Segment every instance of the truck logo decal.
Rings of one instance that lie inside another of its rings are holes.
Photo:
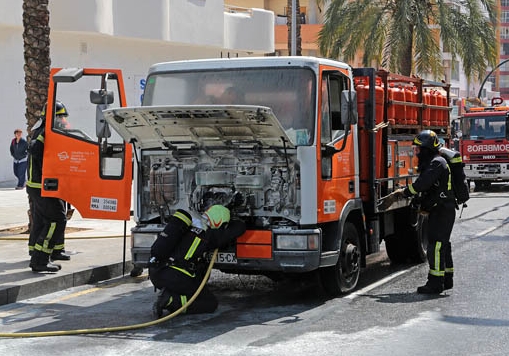
[[[336,212],[336,201],[334,200],[325,200],[324,203],[324,214],[332,214]]]
[[[90,204],[90,210],[105,211],[112,212],[116,212],[118,204],[117,199],[107,198],[95,197],[91,197]]]
[[[468,145],[467,148],[467,152],[469,153],[473,153],[494,152],[509,152],[509,144],[481,144],[479,145]]]
[[[57,155],[59,159],[59,160],[63,161],[69,159],[69,156],[67,152],[65,151],[58,153],[58,155]]]

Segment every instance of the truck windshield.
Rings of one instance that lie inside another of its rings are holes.
[[[316,92],[316,83],[314,74],[310,69],[300,68],[275,68],[237,69],[200,71],[156,73],[148,77],[143,100],[143,106],[188,105],[254,105],[270,107],[293,143],[300,145],[310,145],[314,136]]]
[[[469,117],[463,119],[463,125],[462,129],[463,139],[501,139],[506,137],[506,123],[505,116],[479,116],[475,117]]]

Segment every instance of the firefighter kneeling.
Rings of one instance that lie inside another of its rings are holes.
[[[156,318],[162,317],[164,308],[172,313],[186,304],[199,287],[205,274],[207,263],[205,255],[215,249],[224,247],[244,233],[246,228],[244,222],[239,220],[230,220],[230,210],[220,205],[214,205],[207,209],[203,216],[203,222],[199,219],[193,220],[192,216],[185,210],[177,210],[151,247],[151,257],[149,263],[149,277],[155,287],[161,290],[157,299],[153,306],[153,313]],[[184,312],[189,313],[210,313],[215,311],[218,305],[216,297],[205,285],[199,296]]]

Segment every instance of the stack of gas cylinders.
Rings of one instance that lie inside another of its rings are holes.
[[[448,126],[448,106],[447,95],[444,90],[433,88],[422,88],[422,101],[419,100],[419,93],[420,87],[411,82],[407,83],[403,83],[399,81],[395,83],[389,81],[387,91],[381,79],[377,76],[375,89],[376,101],[376,118],[375,123],[377,124],[383,121],[384,105],[388,105],[387,112],[387,122],[391,125],[420,125],[419,120],[419,112],[421,112],[422,122],[422,126]],[[365,102],[369,94],[369,86],[367,78],[355,78],[355,89],[357,93],[359,118],[365,118]]]

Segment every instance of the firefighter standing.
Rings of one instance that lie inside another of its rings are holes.
[[[42,173],[45,133],[45,118],[44,109],[41,118],[36,124],[33,129],[29,146],[28,169],[27,192],[31,201],[31,205],[32,225],[30,230],[29,245],[29,252],[31,256],[30,266],[34,272],[56,272],[61,269],[61,265],[55,264],[50,260],[69,260],[70,256],[64,253],[64,234],[67,220],[65,202],[58,198],[42,197],[41,192]],[[63,104],[57,101],[55,107],[55,116],[68,116],[67,110]]]
[[[149,276],[154,286],[161,291],[153,307],[154,317],[161,318],[164,308],[172,312],[185,305],[198,288],[205,274],[207,264],[204,258],[204,254],[218,248],[226,246],[245,231],[245,225],[243,221],[237,220],[230,220],[230,211],[221,205],[212,205],[204,214],[205,224],[204,228],[193,226],[193,220],[190,214],[184,210],[177,210],[151,247],[151,257],[149,263]],[[215,311],[218,305],[216,297],[205,285],[200,294],[185,312],[190,313],[210,313]]]
[[[418,160],[418,168],[419,176],[414,182],[406,187],[395,191],[396,195],[410,197],[419,195],[420,211],[428,216],[428,225],[434,228],[429,230],[427,255],[429,264],[428,280],[425,285],[418,287],[417,292],[423,294],[439,294],[444,290],[453,288],[453,263],[451,249],[450,236],[454,225],[456,205],[452,189],[450,172],[446,159],[439,154],[439,149],[441,145],[435,132],[428,130],[424,130],[415,137],[413,142]]]

